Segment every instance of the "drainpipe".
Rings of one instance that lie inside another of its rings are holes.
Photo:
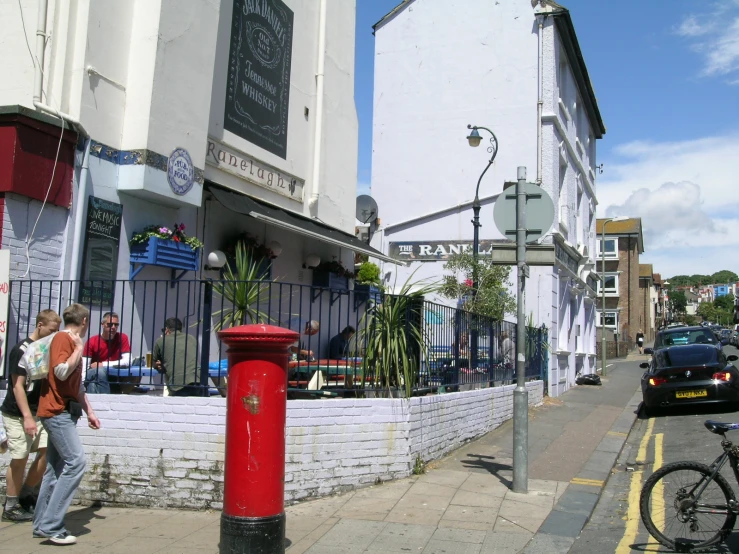
[[[34,94],[33,98],[34,104],[37,102],[42,102],[43,72],[45,54],[46,34],[46,29],[48,5],[48,0],[39,0],[37,21],[36,38],[36,59],[34,75]]]
[[[536,184],[541,186],[542,182],[542,127],[543,101],[543,26],[544,16],[539,15],[538,18],[538,80],[537,84],[538,90],[537,113],[537,171]]]
[[[326,22],[327,0],[320,0],[319,15],[318,42],[318,58],[316,74],[316,99],[315,112],[314,116],[316,120],[314,139],[314,147],[311,184],[312,188],[312,192],[308,204],[310,210],[316,215],[317,206],[320,194],[320,180],[322,149],[323,117],[324,101],[324,74],[326,50]]]
[[[91,144],[91,138],[87,136],[80,175],[79,189],[77,193],[75,218],[69,278],[75,280],[81,278],[80,271],[80,253],[83,240],[83,231],[84,225],[85,207],[87,200],[87,186],[89,171],[89,156]],[[76,298],[76,290],[74,295]]]

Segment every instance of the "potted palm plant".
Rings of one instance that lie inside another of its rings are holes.
[[[363,368],[364,375],[373,379],[374,390],[371,394],[382,396],[404,395],[410,398],[414,384],[419,378],[421,361],[425,358],[429,341],[423,322],[424,296],[437,291],[437,285],[426,280],[412,283],[412,274],[394,295],[384,295],[382,303],[365,312],[359,326],[360,331],[357,343],[364,347]]]
[[[214,325],[214,330],[219,331],[224,328],[251,323],[267,323],[270,319],[269,314],[261,310],[260,306],[266,305],[269,297],[269,282],[265,277],[261,261],[250,256],[248,248],[240,241],[235,246],[234,262],[235,270],[229,263],[225,266],[221,280],[213,283],[213,290],[222,297],[222,308],[213,314],[218,318]],[[219,305],[216,300],[215,305]]]

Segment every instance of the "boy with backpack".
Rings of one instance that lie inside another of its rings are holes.
[[[57,332],[62,318],[54,311],[49,309],[39,312],[36,318],[36,326],[31,335],[15,346],[11,351],[8,357],[10,381],[6,395],[1,407],[3,424],[8,438],[8,448],[11,459],[7,470],[6,481],[6,499],[2,513],[2,521],[19,522],[30,521],[33,517],[33,507],[35,506],[38,488],[46,467],[47,434],[36,416],[41,389],[41,381],[34,381],[29,388],[30,379],[25,370],[19,363],[29,344]],[[29,454],[36,451],[36,457],[29,470],[24,483],[23,478]]]
[[[48,434],[47,465],[41,486],[33,520],[33,537],[46,538],[55,544],[62,545],[75,544],[77,539],[65,529],[64,518],[84,474],[86,464],[85,453],[76,428],[77,422],[83,411],[87,414],[88,426],[93,429],[100,429],[100,423],[93,410],[85,393],[82,364],[83,344],[82,338],[86,334],[89,323],[89,310],[80,304],[72,304],[63,311],[65,330],[54,335],[49,348],[48,377],[42,380],[41,396],[39,402],[38,415]]]

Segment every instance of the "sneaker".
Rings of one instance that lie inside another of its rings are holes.
[[[34,529],[32,533],[33,538],[41,538],[45,539],[49,538],[49,536],[38,531],[39,530]]]
[[[2,521],[9,521],[17,523],[22,522],[27,522],[32,520],[34,516],[26,511],[18,504],[9,510],[3,509],[2,516]]]
[[[66,531],[57,534],[49,538],[52,543],[60,545],[68,545],[77,543],[77,538]]]

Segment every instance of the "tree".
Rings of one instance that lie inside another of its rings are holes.
[[[716,284],[720,284],[735,283],[739,280],[739,276],[735,273],[731,271],[727,270],[723,270],[715,273],[711,276],[712,283]]]
[[[704,321],[715,321],[716,315],[716,309],[712,303],[708,302],[703,302],[699,304],[697,311],[697,315],[703,318]]]
[[[734,307],[735,299],[733,294],[729,293],[729,294],[716,298],[713,303],[715,308],[722,311],[727,312],[732,312]]]
[[[685,314],[687,306],[687,297],[683,291],[670,291],[668,298],[669,298],[670,310],[673,314]]]
[[[697,319],[694,315],[688,314],[687,313],[684,317],[684,322],[685,324],[690,326],[697,325],[698,323]]]
[[[516,310],[516,300],[509,292],[509,288],[513,285],[508,281],[511,266],[493,265],[491,257],[479,257],[476,263],[471,252],[464,252],[451,256],[444,266],[444,270],[448,272],[443,277],[440,294],[449,299],[465,300],[465,310],[480,315],[487,316],[502,320],[506,314],[513,314]],[[473,279],[476,272],[478,281],[477,294],[473,295]]]

